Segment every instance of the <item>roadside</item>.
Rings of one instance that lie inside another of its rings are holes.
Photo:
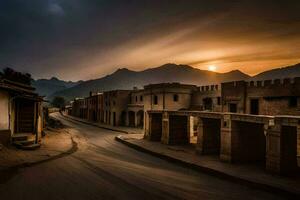
[[[70,116],[62,115],[67,119],[77,121],[86,124],[126,134],[124,135],[120,135],[115,138],[117,141],[135,149],[180,165],[191,168],[195,170],[213,175],[217,177],[247,185],[256,188],[262,189],[271,192],[293,197],[300,197],[300,177],[292,178],[276,175],[269,174],[264,171],[262,166],[239,164],[233,164],[221,162],[217,156],[201,156],[196,154],[195,149],[191,146],[174,146],[164,145],[159,142],[152,142],[143,139],[143,134],[141,129],[125,127],[116,127],[103,124],[95,123],[82,119]]]
[[[77,143],[73,137],[70,130],[66,127],[64,128],[47,128],[45,131],[45,135],[41,141],[41,148],[34,150],[23,150],[19,149],[14,146],[7,146],[9,147],[2,146],[0,153],[0,173],[7,171],[12,168],[19,168],[28,166],[44,162],[58,158],[67,155],[71,154],[77,150]]]
[[[126,135],[120,135],[115,138],[117,141],[137,150],[141,151],[171,162],[182,165],[182,166],[191,168],[195,170],[213,175],[225,179],[247,185],[251,187],[257,188],[291,197],[300,197],[300,178],[292,177],[290,178],[266,173],[261,166],[241,164],[233,164],[221,162],[217,156],[209,156],[197,155],[194,148],[190,146],[171,146],[162,144],[159,142],[152,142],[143,139],[143,134],[128,134]]]
[[[83,119],[75,117],[68,115],[62,115],[66,118],[70,118],[69,119],[73,120],[90,125],[105,129],[109,130],[123,133],[128,134],[143,134],[143,129],[139,128],[128,127],[118,126],[113,126],[101,123],[93,122]]]

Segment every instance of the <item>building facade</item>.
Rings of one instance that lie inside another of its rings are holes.
[[[108,91],[100,94],[91,94],[89,97],[81,99],[75,99],[72,105],[71,112],[74,116],[115,126],[146,127],[149,120],[147,113],[149,111],[177,111],[182,110],[199,111],[240,113],[258,115],[300,115],[300,78],[294,78],[292,79],[257,81],[240,81],[204,86],[199,86],[176,83],[166,83],[145,85],[143,89],[121,90]],[[194,125],[197,126],[197,119],[193,119]]]
[[[109,125],[116,126],[124,126],[126,125],[127,111],[127,105],[129,104],[130,100],[130,90],[115,90],[113,91],[108,91],[103,93],[103,103],[104,119],[104,123]]]
[[[72,115],[79,118],[83,119],[87,119],[87,112],[86,99],[84,98],[75,98],[73,102],[72,103]]]
[[[221,85],[210,85],[206,86],[201,86],[197,88],[197,90],[192,93],[191,104],[190,110],[206,111],[221,112],[222,108],[221,99]]]
[[[94,122],[103,122],[104,118],[104,112],[103,107],[104,109],[103,102],[103,93],[94,93],[90,92],[90,96],[86,98],[85,97],[86,105],[87,115],[87,119]]]
[[[144,91],[145,90],[141,89],[134,88],[132,92],[130,94],[130,100],[128,105],[127,106],[127,112],[126,125],[130,127],[138,127],[143,128],[144,124],[144,106],[145,102],[144,95]]]
[[[42,134],[43,126],[43,113],[42,104],[43,98],[39,96],[34,91],[35,89],[29,85],[26,85],[2,79],[0,81],[0,143],[7,144],[11,142],[16,142],[16,144],[23,145],[17,140],[31,140],[33,144],[38,144]]]
[[[240,81],[234,82],[222,83],[222,112],[226,112],[241,113],[257,115],[300,115],[300,78],[294,78],[292,79],[278,79],[274,80],[258,81]]]

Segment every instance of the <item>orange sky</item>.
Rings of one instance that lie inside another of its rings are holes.
[[[157,67],[166,63],[186,64],[205,70],[212,65],[216,66],[216,72],[226,72],[238,69],[248,74],[253,75],[269,69],[300,63],[300,1],[290,0],[237,0],[231,1],[209,0],[162,0],[158,1],[148,0],[133,0],[129,2],[121,0],[112,1],[108,0],[99,1],[85,0],[67,1],[63,0],[51,1],[24,1],[10,0],[0,4],[0,23],[2,28],[0,34],[0,67],[11,67],[17,70],[30,73],[36,78],[48,78],[54,76],[67,80],[86,80],[102,77],[124,67],[139,71],[151,67]]]

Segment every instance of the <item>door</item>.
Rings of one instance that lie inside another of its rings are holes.
[[[203,98],[204,110],[212,110],[212,103],[213,105],[212,100],[211,98],[205,98],[204,100]]]
[[[235,103],[230,103],[229,106],[229,112],[233,113],[237,113],[237,104]]]
[[[15,103],[15,132],[18,133],[33,133],[34,131],[34,118],[35,108],[34,110],[35,103],[32,101],[31,101],[24,99],[17,99]]]
[[[113,126],[116,126],[116,112],[113,112]]]
[[[259,100],[257,99],[251,99],[250,102],[250,114],[257,115],[259,114]]]

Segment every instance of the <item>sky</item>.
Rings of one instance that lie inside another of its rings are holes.
[[[155,67],[168,63],[187,64],[200,69],[217,71],[222,73],[238,69],[248,74],[253,75],[269,69],[300,63],[300,0],[294,0],[160,0],[0,0],[0,68],[11,67],[19,71],[31,73],[34,78],[49,78],[53,76],[67,80],[85,80],[97,78],[111,73],[119,68],[127,68],[138,71],[151,67]]]

